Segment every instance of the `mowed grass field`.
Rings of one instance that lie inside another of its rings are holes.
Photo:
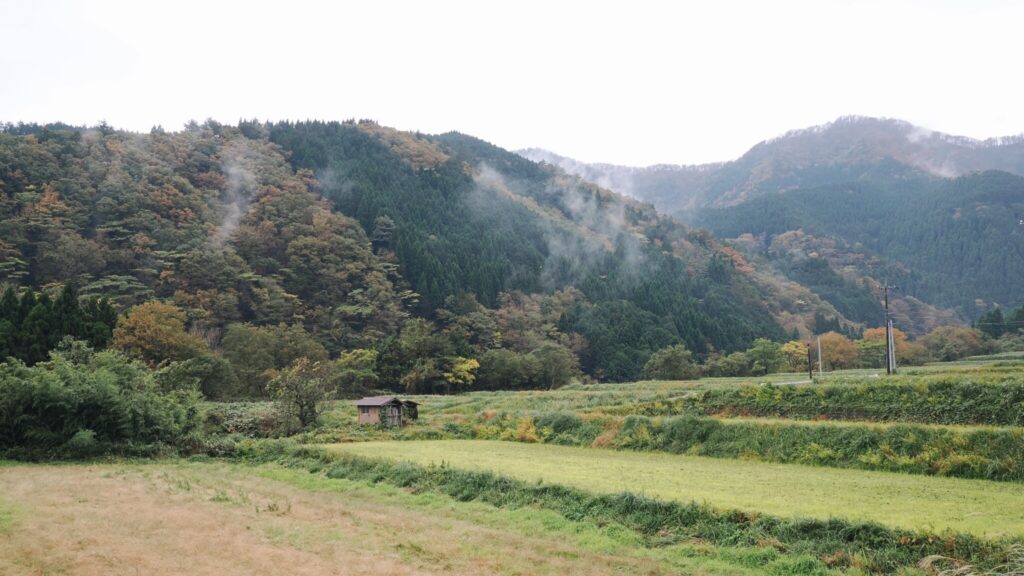
[[[457,468],[489,471],[527,481],[542,481],[606,493],[627,491],[664,499],[704,502],[719,508],[761,512],[785,517],[840,518],[876,522],[895,527],[941,531],[947,528],[986,537],[1024,537],[1024,490],[1019,484],[771,463],[656,453],[643,453],[509,442],[466,440],[370,442],[331,445],[329,449],[358,455],[427,464],[444,464]]]
[[[635,533],[619,527],[570,522],[553,512],[532,509],[510,510],[428,494],[410,494],[398,488],[334,479],[282,467],[176,461],[139,464],[0,465],[0,574],[7,576],[66,574],[93,576],[150,574],[215,575],[378,575],[483,574],[532,575],[686,574],[736,576],[761,573],[759,566],[772,559],[761,549],[722,549],[694,543],[658,548],[643,547]]]

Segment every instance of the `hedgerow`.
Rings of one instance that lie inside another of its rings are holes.
[[[758,459],[766,461],[1004,481],[1024,481],[1024,428],[962,428],[913,424],[827,423],[725,420],[701,416],[650,417],[642,415],[581,417],[571,413],[535,413],[525,416],[505,413],[480,419],[486,424],[468,425],[447,424],[441,437],[540,442],[576,446],[609,447],[641,451],[655,451],[715,457]],[[523,421],[534,425],[528,439],[522,437]]]
[[[660,419],[631,415],[625,419],[622,429],[615,440],[616,447],[731,458],[755,458],[773,462],[794,463],[1008,481],[1024,481],[1024,429],[958,429],[917,425],[821,424],[745,422],[724,422],[704,417],[683,416]]]
[[[607,409],[606,413],[623,415],[632,414],[651,416],[719,414],[807,419],[824,418],[828,419],[959,424],[1024,425],[1024,374],[1001,374],[997,381],[982,379],[961,380],[957,375],[925,379],[917,377],[881,382],[867,382],[863,379],[854,379],[847,383],[801,386],[765,385],[695,391],[683,397],[670,400],[623,405]]]

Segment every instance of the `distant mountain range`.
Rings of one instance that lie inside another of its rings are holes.
[[[1024,304],[1024,169],[1024,135],[978,140],[930,131],[899,120],[846,116],[826,125],[795,131],[758,144],[734,161],[693,166],[658,165],[642,168],[582,163],[539,149],[519,150],[524,157],[556,165],[567,171],[652,204],[684,222],[709,229],[765,261],[788,278],[803,283],[837,306],[851,321],[868,322],[879,314],[875,303],[881,282],[899,283],[902,289],[896,305],[910,331],[919,331],[956,316],[968,320],[992,307]],[[833,277],[809,278],[809,271],[827,272],[818,265],[805,265],[807,259],[822,259]]]

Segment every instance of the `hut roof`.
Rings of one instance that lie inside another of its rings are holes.
[[[382,406],[394,403],[401,403],[402,401],[396,397],[392,396],[377,396],[375,397],[369,397],[363,398],[355,402],[355,406]]]

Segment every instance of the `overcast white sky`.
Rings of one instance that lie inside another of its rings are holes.
[[[520,0],[501,2],[344,2],[96,1],[0,0],[0,121],[59,121],[93,124],[103,119],[117,127],[146,131],[155,124],[177,130],[188,120],[373,118],[386,125],[427,132],[462,131],[511,149],[536,145],[583,160],[633,164],[705,162],[735,158],[757,141],[850,114],[897,117],[937,130],[980,138],[1024,132],[1024,71],[1021,63],[1024,2],[984,0],[880,1],[826,0],[580,3]]]

